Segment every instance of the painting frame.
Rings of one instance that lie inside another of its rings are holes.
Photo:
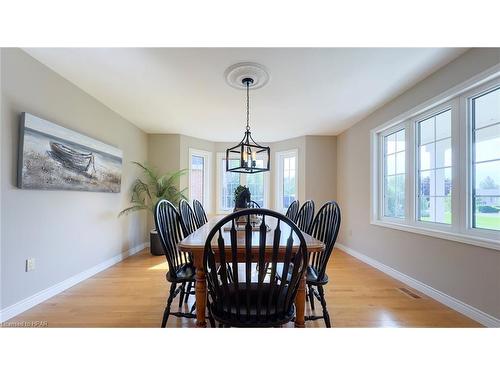
[[[120,193],[123,167],[123,153],[120,149],[78,132],[41,118],[27,112],[22,112],[20,121],[17,174],[17,187],[21,189],[38,190],[63,190]]]

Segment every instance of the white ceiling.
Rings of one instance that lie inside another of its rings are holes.
[[[256,141],[270,142],[307,134],[330,135],[338,134],[463,53],[466,49],[429,48],[197,48],[28,48],[28,53],[148,133],[178,133],[215,141],[239,141],[244,130],[245,112],[245,92],[227,86],[224,76],[225,69],[234,63],[246,61],[257,62],[267,67],[271,78],[266,87],[251,92],[251,125]]]

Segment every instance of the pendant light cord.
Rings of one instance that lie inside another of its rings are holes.
[[[247,119],[246,130],[248,131],[250,130],[249,121],[249,83],[251,82],[247,81],[246,83],[247,99]]]

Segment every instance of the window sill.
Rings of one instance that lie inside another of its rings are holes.
[[[401,223],[391,222],[380,220],[372,220],[371,224],[388,228],[410,232],[447,240],[459,242],[477,246],[496,250],[500,250],[500,241],[491,239],[458,233],[452,233],[440,230],[417,227]]]

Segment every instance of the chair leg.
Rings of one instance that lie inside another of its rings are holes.
[[[319,284],[318,289],[320,295],[320,299],[323,311],[323,315],[325,322],[325,324],[327,328],[331,328],[331,326],[329,314],[327,309],[326,300],[325,301],[323,286]]]
[[[189,296],[192,288],[192,282],[189,282],[188,284],[184,302],[187,303],[188,301]]]
[[[309,302],[310,302],[311,310],[313,311],[315,310],[314,301],[315,296],[314,293],[313,287],[311,284],[308,288]]]
[[[175,294],[176,287],[176,283],[171,283],[171,285],[166,307],[164,311],[161,328],[165,328],[167,323],[167,322],[170,312],[171,304],[173,300],[173,298]]]
[[[212,328],[216,328],[216,324],[212,314],[209,308],[207,309],[208,311],[208,318],[210,323],[210,327]]]
[[[180,308],[181,308],[184,301],[185,291],[185,287],[186,283],[184,281],[181,286],[180,295],[178,306]]]

